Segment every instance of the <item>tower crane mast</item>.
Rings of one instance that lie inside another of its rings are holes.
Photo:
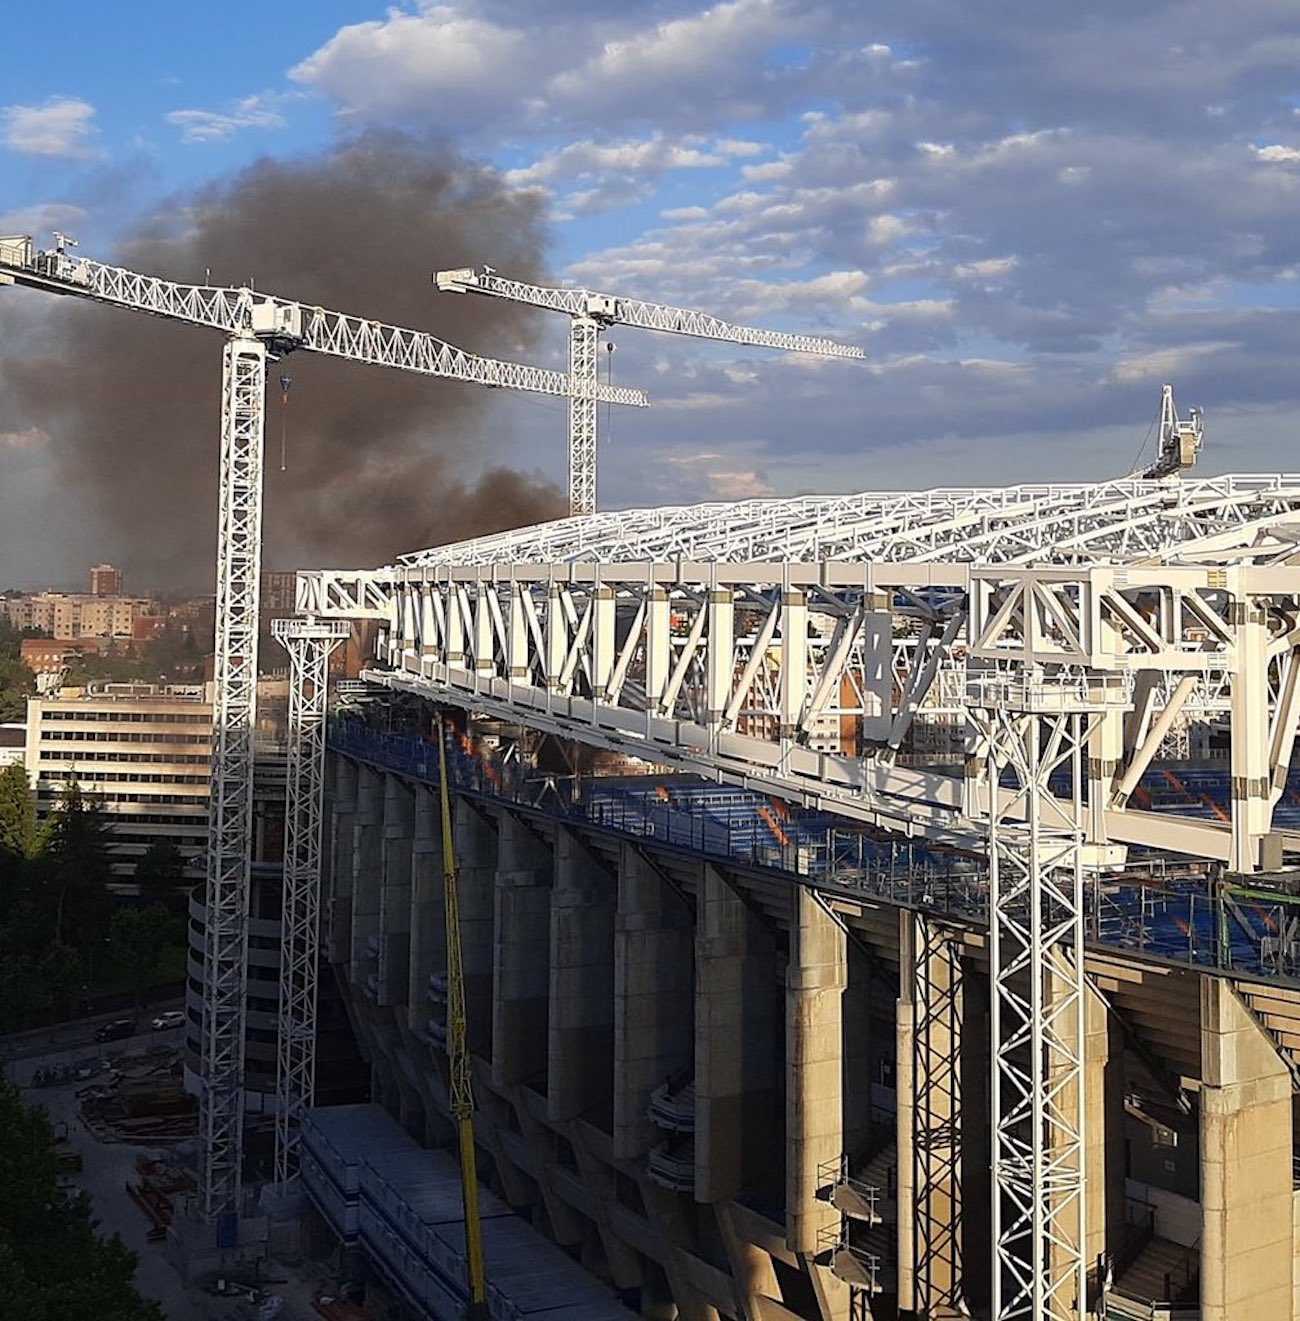
[[[54,249],[38,251],[31,235],[0,237],[0,286],[25,286],[213,329],[224,334],[212,759],[206,881],[205,971],[201,1052],[199,1210],[205,1219],[229,1223],[240,1211],[247,950],[251,866],[253,755],[256,702],[266,364],[269,358],[300,350],[399,370],[557,396],[588,389],[559,372],[476,356],[428,334],[264,294],[249,288],[182,284],[72,255],[75,241],[56,233]],[[289,995],[300,1009],[292,1026],[298,1040],[314,1042],[314,988],[309,995]],[[644,407],[647,398],[639,390],[604,388],[598,391],[601,400]],[[287,886],[317,885],[319,876],[297,866],[285,869]],[[301,894],[286,894],[286,910],[304,911]],[[311,1061],[298,1060],[297,1076],[311,1080]],[[314,947],[318,930],[303,930],[298,937]],[[297,1095],[293,1102],[299,1109],[311,1100]]]
[[[570,318],[570,377],[575,385],[570,397],[569,444],[569,513],[573,515],[596,512],[596,427],[599,390],[597,347],[600,330],[615,324],[706,339],[810,354],[824,357],[865,358],[863,349],[824,338],[737,325],[708,313],[578,289],[538,286],[498,275],[492,268],[455,268],[434,273],[433,282],[440,291],[488,295],[567,314]]]

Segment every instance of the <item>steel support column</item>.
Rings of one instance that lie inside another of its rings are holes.
[[[261,532],[261,499],[266,349],[258,339],[238,334],[226,343],[223,358],[223,410],[220,473],[212,757],[206,886],[205,981],[201,1050],[199,1209],[206,1219],[238,1213],[240,1200],[247,933],[249,894]]]
[[[296,1172],[300,1122],[314,1095],[326,700],[329,656],[350,632],[343,622],[322,623],[301,619],[277,619],[272,622],[272,634],[288,651],[290,662],[287,781],[283,873],[282,932],[277,1043],[277,1086],[275,1182],[282,1187]]]
[[[1098,700],[1084,684],[1037,679],[996,683],[972,694],[971,715],[985,750],[990,869],[991,1105],[993,1148],[993,1315],[996,1321],[1079,1321],[1086,1301],[1083,1054],[1085,1041],[1082,876],[1084,759]],[[1074,789],[1070,801],[1049,793],[1049,777],[1067,771]]]
[[[600,331],[599,322],[587,317],[573,317],[570,326],[570,378],[572,391],[569,402],[569,515],[593,514],[596,509],[596,496],[598,377],[597,351]]]

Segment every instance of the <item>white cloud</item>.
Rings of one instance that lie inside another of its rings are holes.
[[[35,450],[46,446],[50,439],[49,433],[43,429],[35,426],[31,426],[20,430],[0,430],[0,450]]]
[[[1282,163],[1291,164],[1300,163],[1300,149],[1277,144],[1254,148],[1255,154],[1260,160],[1272,163]]]
[[[726,163],[725,157],[684,141],[674,141],[657,134],[647,140],[601,143],[589,140],[571,143],[541,158],[529,166],[507,172],[504,177],[507,183],[517,187],[627,173],[660,174],[673,169],[695,169],[721,166]]]
[[[327,43],[290,71],[290,78],[336,99],[347,116],[390,122],[402,120],[435,123],[447,129],[472,130],[477,124],[495,123],[519,111],[519,103],[539,91],[538,79],[550,63],[544,42],[534,44],[523,30],[464,15],[455,5],[434,5],[415,15],[390,9],[387,18],[344,27]]]
[[[57,96],[39,105],[11,105],[0,109],[0,129],[4,144],[9,150],[27,155],[82,159],[90,158],[100,154],[93,140],[97,132],[94,125],[95,107],[80,98]]]
[[[223,112],[194,109],[182,109],[170,112],[165,116],[168,123],[181,129],[182,140],[187,143],[201,143],[227,140],[239,131],[249,128],[278,128],[285,124],[284,116],[263,96],[251,95],[236,101],[229,110]]]

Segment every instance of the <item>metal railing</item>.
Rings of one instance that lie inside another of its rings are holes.
[[[667,773],[633,782],[629,777],[570,777],[534,772],[516,762],[498,763],[453,748],[448,770],[455,789],[701,858],[771,870],[910,907],[926,909],[982,924],[987,921],[987,871],[983,859],[882,835],[868,827],[828,824],[824,816],[795,809],[781,824],[782,842],[760,814],[769,799],[757,791],[715,789],[711,800],[702,781]],[[1236,971],[1268,979],[1288,979],[1289,968],[1263,956],[1265,938],[1276,933],[1277,919],[1264,896],[1235,904],[1230,912],[1202,875],[1168,875],[1163,858],[1133,860],[1143,874],[1106,880],[1085,890],[1085,920],[1090,942],[1180,964]],[[330,749],[428,783],[438,783],[436,746],[417,734],[386,732],[347,717],[331,722]]]

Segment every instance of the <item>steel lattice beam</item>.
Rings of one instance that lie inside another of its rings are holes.
[[[215,691],[206,894],[205,987],[201,1050],[200,1126],[203,1146],[199,1184],[199,1203],[206,1217],[238,1213],[240,1200],[249,891],[261,545],[261,500],[266,348],[258,339],[240,336],[229,340],[224,352],[214,676]]]
[[[586,317],[577,317],[572,320],[570,330],[570,378],[574,384],[569,403],[569,442],[568,465],[569,509],[570,515],[587,515],[596,511],[597,388],[598,384],[597,354],[600,328],[598,322]]]
[[[969,811],[986,815],[990,873],[991,1087],[994,1270],[993,1321],[1077,1321],[1086,1309],[1084,1087],[1085,999],[1083,897],[1084,817],[1081,786],[1089,737],[1108,699],[1123,688],[1061,689],[1047,683],[994,679],[971,690],[971,716],[984,756],[969,766],[983,778],[970,786]],[[1068,770],[1074,788],[1072,800],[1062,800],[1048,790],[1051,775]],[[1008,772],[1012,789],[1003,793]]]
[[[316,1023],[326,705],[329,657],[350,632],[346,623],[277,618],[272,624],[273,635],[286,648],[290,659],[287,787],[283,875],[282,932],[277,1043],[277,1086],[275,1182],[283,1187],[296,1172],[301,1119],[315,1096]]]

